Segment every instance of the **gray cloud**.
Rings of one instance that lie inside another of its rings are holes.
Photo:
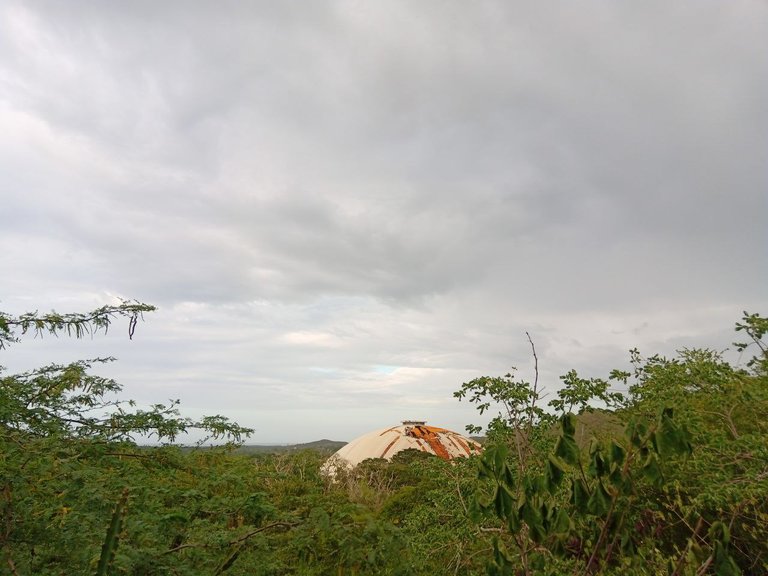
[[[290,428],[295,440],[362,432],[375,417],[419,412],[460,429],[473,415],[449,395],[465,379],[518,364],[530,370],[526,328],[536,336],[550,388],[571,365],[590,372],[609,369],[635,344],[669,352],[686,343],[728,346],[728,328],[743,308],[757,311],[766,304],[766,198],[768,9],[759,3],[589,4],[342,2],[292,3],[6,3],[0,11],[0,197],[4,309],[95,307],[118,295],[160,304],[142,342],[92,341],[85,347],[125,349],[126,357],[112,369],[126,381],[127,392],[144,400],[175,391],[195,410],[232,414],[279,437],[279,422],[291,415],[304,424]],[[41,356],[80,353],[81,345],[45,341],[17,346],[2,359],[8,367],[28,365]]]

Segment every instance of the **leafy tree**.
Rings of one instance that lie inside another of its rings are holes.
[[[736,331],[745,333],[750,338],[751,342],[738,342],[734,344],[739,352],[743,352],[748,348],[752,346],[756,347],[758,351],[748,362],[747,366],[753,369],[755,374],[760,375],[766,375],[768,372],[768,345],[762,340],[768,332],[768,318],[764,318],[759,314],[755,313],[751,314],[745,311],[741,322],[736,324]]]
[[[741,351],[753,346],[758,352],[743,370],[730,366],[718,353],[705,349],[683,349],[672,359],[656,355],[644,359],[637,350],[630,351],[631,371],[613,370],[608,378],[626,387],[627,395],[611,392],[607,380],[582,378],[572,371],[561,378],[564,386],[548,405],[561,413],[559,438],[550,452],[543,443],[531,444],[530,466],[521,466],[516,439],[494,438],[481,459],[478,488],[474,500],[481,528],[501,530],[488,566],[489,574],[538,573],[600,573],[740,574],[761,574],[768,570],[768,473],[768,429],[763,416],[768,408],[764,336],[768,331],[768,323],[757,314],[746,314],[736,330],[745,332],[752,341],[735,345]],[[544,438],[551,433],[550,419],[540,415],[535,422],[523,418],[535,412],[523,402],[509,403],[508,398],[536,401],[533,389],[524,382],[481,378],[465,384],[456,396],[469,398],[485,411],[495,402],[514,407],[504,424],[516,431],[522,423]],[[575,435],[578,418],[569,412],[583,412],[596,406],[624,423],[624,431],[593,439],[589,447],[580,446]],[[488,526],[489,517],[502,521],[501,527]]]
[[[566,569],[589,574],[615,565],[627,570],[639,568],[641,572],[649,566],[648,541],[654,536],[637,532],[636,527],[644,511],[644,504],[639,496],[639,483],[645,480],[653,484],[663,484],[662,462],[667,457],[691,451],[686,431],[675,424],[669,409],[663,413],[655,426],[649,429],[641,425],[630,427],[624,440],[614,439],[609,444],[594,442],[588,451],[581,451],[575,439],[575,417],[570,413],[561,418],[561,433],[554,450],[548,457],[544,472],[518,477],[508,465],[505,445],[490,446],[481,459],[480,478],[487,481],[491,491],[478,494],[477,504],[481,512],[491,513],[504,522],[515,552],[511,554],[497,541],[489,574],[511,574],[518,563],[526,575],[546,569],[553,573]]]
[[[142,487],[136,479],[147,481],[147,475],[127,470],[124,461],[144,463],[150,469],[164,460],[151,457],[134,444],[134,435],[151,436],[164,441],[173,441],[178,435],[193,429],[202,429],[209,437],[239,441],[252,432],[217,415],[196,420],[180,417],[176,400],[169,405],[157,404],[146,410],[136,409],[134,403],[116,398],[122,387],[113,380],[89,373],[94,364],[110,362],[113,358],[98,358],[61,365],[50,365],[21,374],[9,375],[0,367],[0,542],[5,565],[13,573],[57,574],[66,572],[65,566],[95,566],[99,544],[104,544],[98,573],[106,573],[114,565],[120,565],[124,546],[117,548],[119,528],[132,522],[130,514],[124,519],[126,508],[141,495]],[[127,317],[129,337],[133,337],[138,321],[155,307],[136,302],[124,302],[117,306],[105,306],[87,314],[29,313],[18,316],[0,313],[0,349],[18,341],[26,334],[65,334],[79,338],[107,330],[115,318]],[[112,529],[105,531],[113,508]]]
[[[456,396],[474,402],[483,412],[499,407],[484,454],[451,463],[416,452],[400,454],[390,462],[372,459],[333,482],[319,472],[325,455],[306,450],[252,457],[237,452],[233,444],[212,448],[171,445],[185,431],[198,427],[216,438],[237,442],[250,432],[218,416],[191,421],[179,414],[177,401],[143,410],[119,398],[120,385],[90,371],[110,358],[47,366],[19,375],[0,374],[0,573],[14,575],[116,574],[133,575],[305,575],[535,574],[764,574],[768,569],[768,429],[763,416],[768,410],[768,376],[765,369],[765,319],[747,313],[736,329],[750,338],[736,347],[756,353],[744,368],[731,366],[712,350],[683,350],[671,358],[630,353],[630,369],[612,371],[608,379],[583,378],[572,370],[562,377],[562,389],[544,407],[536,375],[532,384],[514,377],[480,378],[464,384]],[[107,329],[96,317],[127,318],[131,337],[146,305],[133,303],[80,315],[2,315],[3,348],[35,332],[82,336]],[[582,419],[610,417],[611,426],[587,443],[580,437]],[[140,447],[134,439],[151,435],[164,445]],[[611,390],[618,383],[627,394]]]
[[[397,461],[390,470],[361,467],[356,492],[341,483],[331,483],[319,473],[323,458],[316,453],[298,452],[253,458],[235,453],[232,446],[187,449],[168,444],[154,447],[138,447],[134,438],[151,436],[167,443],[193,428],[204,429],[211,437],[239,441],[251,432],[218,416],[193,421],[178,414],[178,401],[141,410],[119,398],[120,384],[91,373],[91,368],[113,359],[105,358],[45,367],[22,374],[0,376],[0,563],[0,573],[50,575],[78,573],[144,575],[168,574],[181,575],[213,574],[242,575],[309,574],[399,574],[439,573],[445,556],[414,537],[425,524],[415,520],[420,513],[400,507],[413,485],[424,484],[426,494],[436,494],[435,478],[415,462]],[[23,315],[23,320],[4,314],[6,343],[17,342],[26,333],[37,330],[84,336],[107,327],[102,321],[127,315],[132,335],[140,310],[150,310],[133,304],[82,315]],[[462,523],[451,498],[436,499],[428,512]],[[439,551],[447,530],[439,522],[430,530]],[[429,501],[418,499],[408,501],[424,512]],[[450,562],[472,567],[472,561],[450,556]],[[455,533],[450,546],[463,546]],[[464,474],[463,485],[471,483],[470,475]],[[465,531],[472,529],[464,516]]]

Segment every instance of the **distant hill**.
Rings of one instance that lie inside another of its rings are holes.
[[[299,444],[267,445],[243,445],[236,449],[236,452],[247,454],[259,454],[282,453],[294,451],[309,450],[330,454],[336,451],[348,443],[345,442],[323,439],[311,442]]]
[[[576,432],[575,436],[578,445],[582,448],[588,447],[593,436],[600,438],[615,437],[622,438],[624,433],[624,426],[617,415],[607,411],[600,410],[584,411],[583,413],[577,415]],[[561,432],[558,426],[557,433]]]
[[[593,435],[602,436],[609,434],[622,436],[623,428],[618,417],[606,411],[596,410],[585,412],[577,416],[576,442],[583,448],[588,446]],[[306,450],[310,450],[329,455],[335,452],[347,444],[347,442],[322,439],[306,443],[265,445],[257,444],[240,446],[235,451],[242,454],[275,454]],[[471,436],[471,439],[476,441],[482,445],[486,440],[486,436]],[[559,434],[560,429],[558,424],[552,428],[552,434]]]

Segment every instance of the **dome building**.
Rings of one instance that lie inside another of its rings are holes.
[[[329,458],[322,468],[323,472],[334,476],[337,470],[352,469],[365,459],[378,458],[391,460],[394,455],[404,450],[413,449],[433,454],[445,460],[451,460],[458,457],[465,457],[482,451],[480,444],[473,440],[450,430],[426,425],[425,421],[403,421],[401,425],[373,431],[363,435],[348,443]]]

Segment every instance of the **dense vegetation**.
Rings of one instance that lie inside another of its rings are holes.
[[[216,415],[196,421],[180,416],[176,403],[140,410],[118,399],[119,384],[92,374],[92,367],[108,358],[47,367],[12,376],[0,370],[0,574],[25,575],[116,574],[142,575],[417,574],[765,574],[768,570],[768,358],[764,341],[768,320],[747,314],[736,328],[747,340],[736,347],[752,359],[743,367],[731,366],[712,350],[682,350],[674,359],[631,352],[629,371],[612,371],[608,380],[565,374],[558,396],[543,404],[537,375],[531,383],[508,376],[478,378],[461,386],[455,396],[476,403],[481,412],[501,410],[488,428],[485,454],[453,464],[419,453],[401,453],[391,463],[371,460],[332,483],[318,472],[325,455],[309,450],[270,454],[241,454],[233,448],[251,432]],[[10,347],[29,331],[67,333],[77,337],[108,328],[112,318],[127,317],[130,337],[149,305],[128,302],[82,315],[32,314],[16,317],[0,313],[0,349]],[[193,428],[205,430],[211,438],[232,442],[218,448],[140,447],[135,438],[149,436],[166,444]]]

